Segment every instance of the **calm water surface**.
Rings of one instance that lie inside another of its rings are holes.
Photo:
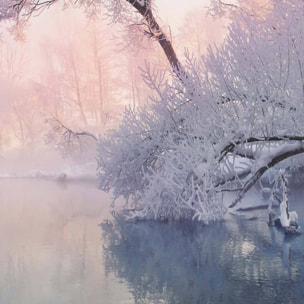
[[[206,226],[188,222],[166,223],[158,223],[150,221],[137,223],[127,223],[118,216],[114,218],[109,212],[111,202],[109,196],[97,190],[94,183],[73,183],[61,184],[49,181],[19,180],[0,180],[0,304],[73,303],[103,304],[130,303],[259,303],[304,303],[304,235],[292,238],[287,238],[275,228],[269,228],[266,222],[266,210],[231,216],[224,222]],[[294,188],[290,197],[291,209],[296,210],[300,218],[300,223],[304,231],[304,190],[299,186]]]

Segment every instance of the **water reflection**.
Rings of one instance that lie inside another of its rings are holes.
[[[52,304],[109,303],[121,303],[122,299],[128,298],[128,289],[111,276],[105,276],[103,261],[103,245],[100,235],[99,223],[109,216],[110,198],[96,189],[95,183],[67,183],[64,188],[55,182],[18,180],[10,181],[0,180],[0,304],[35,304],[48,303]]]
[[[112,221],[104,221],[101,225],[106,246],[104,250],[104,256],[107,273],[114,273],[118,277],[127,281],[136,303],[302,303],[304,295],[304,263],[303,240],[302,236],[295,239],[285,239],[284,235],[276,229],[267,227],[266,217],[259,215],[256,220],[250,221],[241,217],[232,218],[224,222],[209,226],[202,226],[192,222],[162,223],[150,221],[137,223],[128,223],[118,216]]]
[[[163,303],[191,304],[214,303],[301,303],[304,296],[304,247],[303,236],[286,239],[282,233],[276,229],[267,227],[265,209],[249,215],[245,213],[230,217],[224,222],[208,226],[187,222],[168,223],[151,221],[135,223],[126,222],[119,216],[114,217],[109,213],[111,201],[110,197],[97,190],[95,183],[66,183],[64,187],[54,182],[42,181],[10,181],[0,180],[0,304],[36,304],[47,303],[65,304],[100,303],[104,304]],[[304,227],[304,208],[300,203],[304,193],[304,189],[299,188],[290,195],[291,208],[299,213],[300,226]]]

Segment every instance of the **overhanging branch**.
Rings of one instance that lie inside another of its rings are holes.
[[[253,143],[269,142],[290,141],[304,141],[304,136],[292,135],[284,135],[286,136],[282,136],[262,137],[252,137],[245,139],[240,139],[232,143],[230,143],[223,148],[220,153],[220,157],[219,161],[221,161],[228,153],[232,153],[236,147],[242,144]]]
[[[247,191],[251,188],[268,169],[274,166],[280,162],[290,157],[294,156],[298,154],[304,153],[304,146],[302,142],[299,142],[299,143],[291,145],[290,149],[282,149],[282,153],[278,153],[265,165],[259,168],[255,173],[245,184],[234,201],[230,204],[229,208],[233,208],[242,198]]]

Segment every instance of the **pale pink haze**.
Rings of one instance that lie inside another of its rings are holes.
[[[208,0],[189,0],[185,1],[181,0],[156,0],[155,3],[157,7],[159,17],[161,18],[163,22],[171,26],[174,32],[177,32],[177,29],[183,25],[184,19],[187,14],[196,7],[206,7],[209,2]]]

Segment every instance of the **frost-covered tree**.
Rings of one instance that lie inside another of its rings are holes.
[[[221,46],[209,49],[208,55],[199,61],[187,53],[186,76],[181,80],[165,81],[162,72],[147,68],[144,77],[148,85],[154,88],[158,95],[149,105],[136,111],[127,108],[119,130],[102,139],[99,145],[99,167],[100,189],[108,191],[112,189],[115,198],[122,196],[134,206],[134,212],[129,216],[139,218],[173,218],[188,217],[206,222],[221,219],[229,207],[234,207],[251,187],[271,168],[278,164],[283,168],[289,164],[283,160],[304,152],[303,112],[304,98],[304,41],[303,37],[304,21],[304,3],[300,0],[273,0],[258,14],[248,13],[247,9],[236,10],[234,21],[230,26],[226,41]],[[237,191],[236,199],[227,206],[221,198],[224,191]]]
[[[14,6],[17,2],[18,1],[10,0],[0,0],[0,20],[3,20],[12,18],[16,16],[16,12],[14,8]]]
[[[103,1],[113,21],[126,22],[132,29],[135,23],[150,37],[156,39],[164,51],[176,76],[168,80],[163,71],[155,70],[148,65],[143,75],[145,82],[156,92],[148,105],[136,110],[127,108],[119,129],[99,140],[98,155],[100,189],[108,191],[112,190],[115,198],[122,196],[135,208],[129,216],[139,218],[191,218],[206,222],[221,219],[229,207],[234,207],[251,187],[271,168],[278,164],[283,167],[289,165],[284,160],[304,152],[303,115],[304,87],[303,26],[304,3],[300,0],[269,0],[265,6],[259,1],[249,1],[259,3],[252,9],[248,1],[238,1],[237,5],[216,0],[212,1],[215,13],[221,7],[231,8],[231,23],[225,43],[218,47],[209,48],[208,55],[199,60],[186,53],[186,65],[182,67],[169,40],[159,26],[154,16],[152,1],[127,0],[109,1],[88,0],[74,2],[85,7],[88,14],[95,14]],[[19,18],[41,10],[56,1],[41,1],[21,0],[16,7]],[[228,205],[224,204],[222,196],[225,191],[237,191],[236,199]]]

